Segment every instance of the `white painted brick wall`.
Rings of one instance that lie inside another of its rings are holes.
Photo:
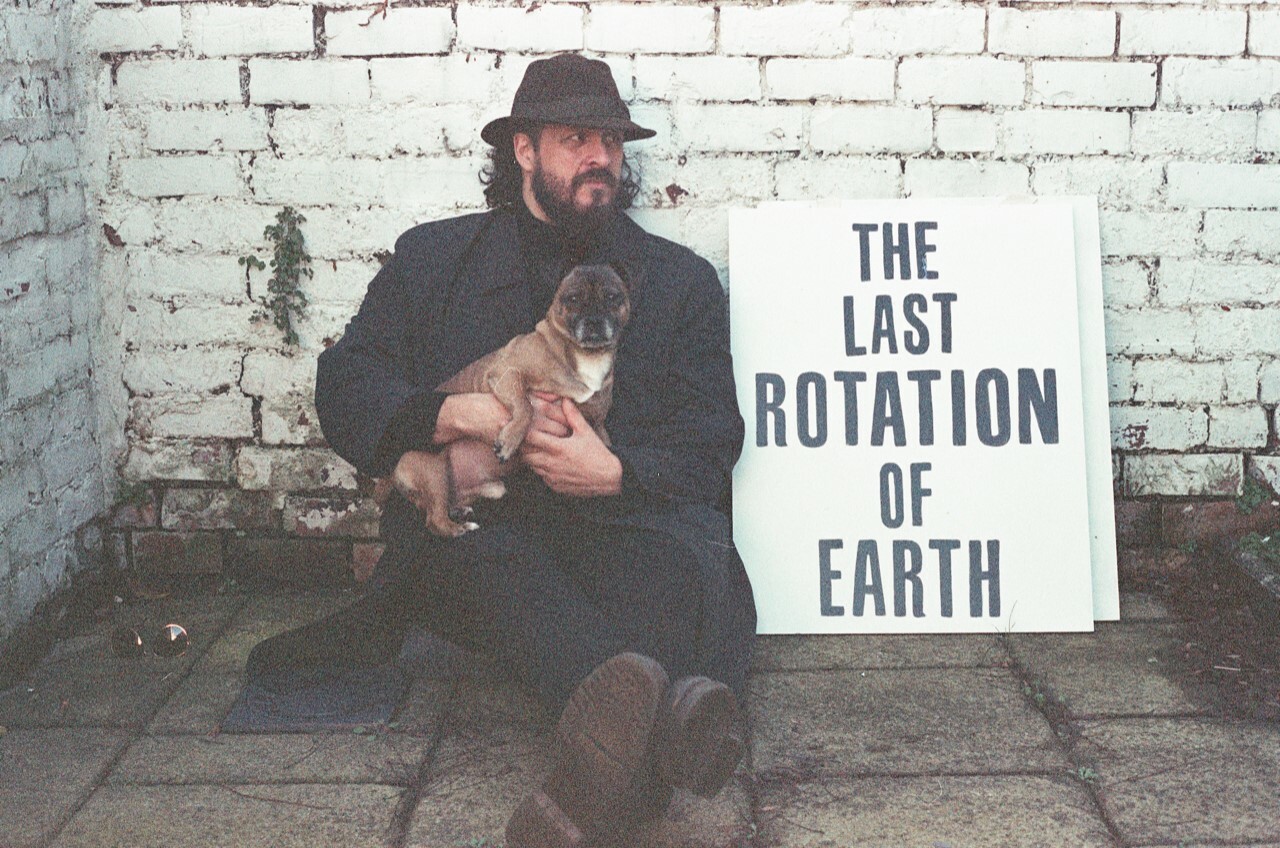
[[[1274,265],[1257,263],[1227,263],[1208,261],[1201,259],[1163,260],[1157,276],[1160,301],[1170,305],[1191,304],[1220,304],[1227,305],[1280,303],[1280,292]]]
[[[1280,165],[1265,165],[1174,162],[1168,166],[1169,199],[1172,204],[1196,207],[1229,207],[1246,208],[1275,207],[1280,205]]]
[[[747,57],[704,56],[677,57],[659,56],[652,57],[638,56],[635,62],[635,96],[643,100],[665,99],[682,100],[741,101],[758,99],[761,95],[761,77],[759,60]],[[769,65],[783,60],[771,60]]]
[[[720,15],[720,49],[726,55],[789,56],[835,56],[845,52],[849,46],[850,37],[849,20],[850,10],[844,4],[802,2],[794,5],[767,7],[723,6]]]
[[[922,108],[851,106],[825,106],[815,110],[811,116],[810,140],[813,149],[825,153],[909,153],[926,151],[931,147],[933,136],[933,118],[931,110]]]
[[[682,6],[615,4],[593,4],[585,31],[585,49],[606,53],[628,53],[685,54],[708,53],[715,48],[716,11],[711,5]]]
[[[1203,408],[1193,408],[1134,406],[1112,406],[1111,412],[1112,447],[1127,450],[1166,450],[1185,451],[1204,445],[1209,438],[1209,417]]]
[[[1099,62],[1039,61],[1032,64],[1032,103],[1060,106],[1137,107],[1152,106],[1156,97],[1156,65],[1152,63],[1132,62],[1106,63]]]
[[[327,53],[334,56],[370,56],[440,54],[448,53],[456,30],[449,8],[403,8],[389,7],[385,15],[373,14],[366,10],[327,13],[324,18]]]
[[[989,112],[966,109],[945,108],[938,110],[935,120],[935,138],[937,146],[941,151],[962,153],[981,152],[990,152],[996,149],[999,133],[999,118]]]
[[[1165,212],[1140,209],[1130,210],[1103,209],[1100,213],[1101,244],[1103,256],[1132,256],[1175,257],[1193,255],[1199,250],[1198,239],[1201,217],[1198,212]]]
[[[1002,123],[1004,151],[1011,154],[1039,153],[1052,154],[1072,154],[1125,153],[1129,148],[1130,116],[1126,113],[1079,110],[1028,110],[1005,113]]]
[[[227,155],[192,155],[127,159],[120,163],[121,186],[128,193],[141,198],[151,198],[196,195],[221,196],[225,197],[243,194],[246,190],[239,163],[234,157]]]
[[[1270,257],[1280,256],[1280,229],[1275,226],[1275,212],[1233,211],[1211,209],[1205,212],[1205,220],[1202,238],[1206,250],[1213,253],[1240,254]]]
[[[1133,152],[1139,154],[1173,153],[1212,156],[1230,155],[1243,156],[1253,151],[1259,139],[1259,117],[1253,112],[1227,112],[1203,110],[1188,112],[1133,112]]]
[[[888,101],[893,99],[895,70],[893,62],[885,59],[865,59],[856,57],[837,59],[769,59],[765,66],[765,75],[769,98],[781,100],[808,100],[814,98],[827,98],[835,100]]]
[[[367,62],[359,60],[338,60],[303,62],[279,59],[264,59],[249,61],[250,99],[253,104],[344,105],[361,103],[370,100],[369,66]]]
[[[1268,105],[1275,100],[1280,89],[1280,61],[1267,59],[1170,59],[1163,63],[1163,82],[1161,102],[1173,106],[1209,106],[1218,107]]]
[[[942,105],[995,105],[1012,106],[1020,104],[1024,101],[1026,70],[1022,62],[984,57],[966,57],[962,58],[904,58],[899,67],[899,95],[904,101],[922,103],[927,102]]]
[[[489,49],[507,51],[533,51],[545,53],[583,49],[583,25],[585,12],[582,8],[573,6],[547,5],[535,8],[507,7],[490,7],[463,5],[457,9],[457,42],[461,49]]]
[[[863,55],[974,54],[982,52],[985,38],[985,12],[979,8],[888,7],[856,10],[849,16],[850,48],[853,53]]]
[[[1280,56],[1280,12],[1260,9],[1251,9],[1249,13],[1249,26],[1248,49],[1251,54],[1259,56]]]
[[[239,65],[234,60],[145,60],[124,62],[117,71],[113,94],[115,101],[127,104],[153,102],[176,103],[240,103],[241,97]]]
[[[1008,8],[993,8],[990,13],[988,27],[988,42],[991,53],[1038,57],[1049,56],[1093,57],[1111,56],[1114,51],[1116,34],[1116,16],[1114,12],[1098,10],[1027,10]]]
[[[233,107],[228,109],[171,111],[155,111],[148,116],[145,133],[146,145],[149,149],[159,151],[234,151],[263,150],[268,148],[268,122],[265,110]]]
[[[182,39],[182,23],[181,10],[175,6],[123,10],[119,9],[100,9],[95,12],[89,30],[89,46],[96,52],[122,52],[178,49]]]
[[[1119,50],[1122,55],[1177,55],[1230,56],[1243,54],[1248,15],[1242,10],[1161,9],[1157,10],[1125,10],[1120,13],[1120,29]]]
[[[209,5],[194,5],[187,9],[187,36],[194,54],[209,56],[225,56],[282,53],[309,53],[315,48],[312,15],[310,7],[284,5],[261,7]]]

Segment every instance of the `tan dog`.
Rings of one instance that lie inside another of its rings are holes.
[[[429,472],[415,482],[398,471],[388,480],[379,480],[375,488],[375,499],[383,504],[393,486],[425,515],[428,529],[439,536],[458,536],[479,526],[466,519],[476,498],[497,499],[506,493],[501,477],[513,467],[508,461],[518,452],[534,416],[531,393],[540,392],[572,399],[606,445],[610,442],[603,423],[611,404],[614,360],[620,334],[629,317],[628,285],[617,269],[608,265],[576,266],[562,279],[548,312],[531,333],[517,336],[503,347],[479,359],[440,385],[436,391],[455,393],[491,392],[506,408],[511,416],[492,446],[495,461],[485,480],[463,491],[455,487],[450,471],[449,452],[463,446],[448,445],[439,452],[421,454]]]

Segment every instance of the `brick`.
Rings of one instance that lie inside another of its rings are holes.
[[[350,306],[353,314],[365,295],[368,285],[381,267],[376,260],[356,260],[323,263],[313,266],[314,275],[311,279],[303,281],[303,288],[311,301],[327,301]],[[307,361],[310,370],[314,375],[314,363]]]
[[[316,367],[315,361],[309,358],[264,351],[254,351],[243,356],[243,374],[240,379],[240,390],[247,394],[260,397],[275,396],[314,390]]]
[[[187,349],[158,354],[154,352],[138,353],[126,352],[122,379],[132,394],[146,396],[169,393],[184,392],[207,394],[226,391],[235,386],[240,374],[242,353],[235,350],[195,350]]]
[[[260,408],[262,425],[262,443],[266,445],[291,446],[323,446],[324,440],[312,398],[312,392],[275,395],[263,401]]]
[[[232,156],[209,155],[205,156],[165,156],[122,160],[120,164],[121,184],[124,190],[137,197],[154,198],[192,195],[211,196],[236,196],[244,193],[246,187],[240,173],[238,161]]]
[[[241,99],[239,64],[232,60],[174,60],[125,61],[118,69],[113,92],[114,99],[121,103],[239,103]]]
[[[1244,11],[1185,9],[1125,10],[1120,13],[1120,28],[1119,51],[1121,55],[1174,55],[1229,56],[1241,54],[1244,49],[1248,15]]]
[[[1069,154],[1126,153],[1129,147],[1129,115],[1124,113],[1078,110],[1031,110],[1005,112],[1001,122],[1004,152],[1012,154],[1038,153]]]
[[[894,96],[894,65],[890,60],[855,58],[827,59],[781,59],[769,59],[765,66],[765,75],[770,98],[777,100],[807,100],[812,98],[865,101],[892,101]]]
[[[333,56],[370,56],[440,54],[449,53],[455,30],[450,8],[405,8],[389,7],[384,14],[371,14],[366,10],[325,13],[326,54]]]
[[[1280,12],[1267,10],[1253,9],[1249,11],[1249,24],[1248,47],[1250,54],[1260,56],[1280,56]]]
[[[347,541],[324,539],[269,538],[243,537],[238,535],[226,539],[226,572],[242,582],[258,583],[263,581],[281,583],[310,588],[339,586],[351,584],[351,544]]]
[[[1197,352],[1208,357],[1216,358],[1252,354],[1262,356],[1273,356],[1275,352],[1275,339],[1280,337],[1280,314],[1276,310],[1263,308],[1248,308],[1241,306],[1226,312],[1216,307],[1209,307],[1197,313],[1195,317],[1196,332],[1195,339]]]
[[[903,59],[899,72],[899,98],[907,102],[927,102],[943,105],[1019,105],[1024,101],[1026,72],[1023,63],[986,57],[945,58]]]
[[[1167,168],[1170,203],[1175,205],[1201,207],[1265,208],[1280,206],[1280,165],[1228,164],[1185,162],[1172,162]]]
[[[306,205],[330,203],[336,197],[377,197],[383,203],[451,208],[470,198],[479,198],[478,174],[481,164],[477,159],[439,158],[334,161],[326,159],[282,160],[260,159],[254,165],[253,178],[256,196],[262,202]]]
[[[1280,228],[1275,227],[1275,212],[1263,211],[1206,210],[1202,239],[1206,250],[1221,253],[1237,253],[1270,256],[1280,255]]]
[[[93,13],[88,28],[87,42],[93,52],[126,52],[160,50],[175,50],[179,48],[182,35],[181,10],[177,7],[145,7],[138,9],[99,9]]]
[[[1108,353],[1137,355],[1146,354],[1190,355],[1194,353],[1196,336],[1194,324],[1186,312],[1151,308],[1131,309],[1105,308],[1104,315]]]
[[[311,9],[305,6],[278,5],[267,7],[193,5],[188,7],[187,35],[192,49],[197,55],[215,56],[252,55],[278,53],[311,53],[315,48],[313,25]]]
[[[1141,306],[1150,299],[1150,270],[1144,263],[1136,261],[1119,263],[1107,263],[1102,266],[1102,279],[1105,301],[1108,306]]]
[[[757,7],[724,6],[720,10],[720,38],[721,52],[728,55],[802,56],[834,56],[846,52],[850,38],[848,26],[849,12],[843,5],[805,2],[789,6]]]
[[[907,161],[905,167],[905,194],[912,197],[974,197],[1028,194],[1028,167],[1019,163],[970,160],[943,160],[913,159]]]
[[[1224,363],[1225,384],[1223,389],[1222,400],[1228,404],[1244,404],[1259,403],[1260,376],[1262,367],[1261,361],[1244,358],[1231,358]]]
[[[231,489],[205,489],[170,489],[165,492],[162,506],[161,525],[165,530],[201,530],[270,528],[275,524],[271,502],[271,494],[267,492],[248,492]]]
[[[1243,471],[1241,455],[1236,454],[1154,455],[1124,456],[1124,471],[1126,494],[1131,497],[1154,496],[1182,496],[1205,497],[1219,496],[1236,497],[1240,492]]]
[[[1256,149],[1263,152],[1280,152],[1280,110],[1265,110],[1257,114],[1257,122]],[[1226,113],[1231,115],[1240,114],[1244,117],[1251,117],[1250,113]]]
[[[464,5],[457,9],[457,45],[459,49],[488,49],[506,51],[534,51],[539,52],[578,51],[583,49],[584,9],[568,6],[558,6],[493,8]]]
[[[761,95],[760,67],[757,60],[752,58],[712,56],[688,56],[676,58],[659,56],[637,56],[635,62],[635,96],[642,99],[744,101],[758,99]]]
[[[925,54],[974,54],[984,52],[986,16],[982,8],[953,8],[907,7],[903,8],[875,8],[854,10],[849,17],[850,52],[857,55],[907,56]]]
[[[838,157],[827,159],[799,159],[779,162],[776,168],[777,197],[782,200],[897,197],[902,195],[902,175],[900,163],[896,160],[863,158]]]
[[[141,531],[132,534],[134,568],[141,575],[185,575],[218,574],[222,572],[222,542],[218,533],[171,533],[155,531]]]
[[[1159,204],[1164,180],[1163,168],[1159,162],[1132,161],[1097,157],[1093,158],[1079,158],[1036,162],[1032,177],[1032,188],[1035,194],[1053,196],[1096,195],[1103,206],[1127,207],[1145,207]]]
[[[129,440],[127,460],[123,472],[124,478],[134,481],[162,480],[220,482],[229,482],[231,475],[231,463],[234,446],[224,442],[197,443],[192,441],[160,442],[142,440],[135,437]]]
[[[801,147],[802,124],[805,110],[797,106],[719,105],[686,106],[678,108],[676,122],[682,142],[692,150],[733,152],[797,150]]]
[[[586,24],[585,47],[589,50],[607,53],[666,53],[689,54],[714,52],[716,10],[708,6],[642,6],[615,4],[593,4]]]
[[[285,498],[283,518],[285,533],[301,536],[373,538],[377,536],[381,511],[371,498],[355,501],[326,498],[292,497]]]
[[[1172,547],[1185,546],[1189,543],[1203,542],[1225,539],[1233,541],[1251,532],[1259,531],[1266,533],[1273,529],[1280,518],[1280,510],[1266,503],[1251,512],[1243,512],[1233,499],[1184,503],[1161,503],[1162,542]]]
[[[161,151],[240,151],[265,150],[269,146],[267,117],[264,109],[234,109],[226,110],[157,111],[147,116],[146,143],[149,149]]]
[[[237,256],[265,248],[263,229],[273,222],[276,209],[224,198],[215,204],[205,200],[168,199],[157,203],[130,206],[125,216],[117,219],[116,228],[120,236],[131,246],[163,244],[166,250],[223,253]]]
[[[370,99],[369,67],[367,62],[356,60],[319,60],[313,61],[266,59],[257,59],[249,61],[250,99],[254,104],[343,105],[364,103]]]
[[[1259,370],[1257,399],[1260,403],[1269,404],[1280,403],[1280,361],[1273,361],[1264,362]]]
[[[1253,113],[1200,110],[1191,112],[1134,112],[1132,144],[1134,154],[1176,153],[1211,155],[1243,155],[1254,149],[1258,119]]]
[[[1126,450],[1138,450],[1147,449],[1184,451],[1204,444],[1208,436],[1208,417],[1203,408],[1194,408],[1131,406],[1112,406],[1110,411],[1112,444],[1114,448]]]
[[[130,430],[133,437],[142,439],[199,437],[216,438],[248,438],[254,434],[250,398],[233,396],[198,397],[185,395],[176,397],[136,398],[130,402]]]
[[[992,152],[996,149],[999,122],[996,116],[989,112],[967,109],[945,108],[938,110],[935,120],[935,141],[939,149],[945,152]]]
[[[350,107],[297,110],[282,110],[276,114],[272,134],[276,149],[284,157],[330,157],[336,149],[353,156],[391,157],[399,154],[422,155],[445,155],[452,149],[461,149],[478,140],[479,121],[471,107],[449,106],[427,106],[406,104],[391,110],[381,106],[358,110]]]
[[[932,110],[920,108],[861,106],[819,106],[813,110],[810,119],[810,146],[819,152],[862,153],[905,153],[926,151],[932,146],[933,128]]]
[[[1274,491],[1280,490],[1280,457],[1252,455],[1248,460],[1251,474],[1262,481]]]
[[[241,487],[248,490],[298,490],[343,489],[352,490],[356,489],[355,468],[327,449],[278,449],[247,446],[240,449],[234,464],[234,473]]]
[[[1195,212],[1159,212],[1144,210],[1123,211],[1103,208],[1100,214],[1102,252],[1104,256],[1150,256],[1173,257],[1193,255],[1198,252],[1197,240],[1200,224],[1200,214]]]
[[[112,527],[124,529],[142,529],[158,527],[159,517],[159,504],[153,492],[148,488],[144,488],[143,492],[132,501],[118,504],[110,511],[110,522]]]
[[[1260,406],[1227,406],[1210,408],[1209,413],[1209,434],[1208,445],[1213,448],[1264,449],[1268,442],[1268,428],[1267,411]]]
[[[1163,63],[1161,101],[1169,105],[1206,106],[1266,106],[1271,104],[1280,88],[1280,62],[1268,59],[1169,59]]]
[[[1271,304],[1280,300],[1280,292],[1276,287],[1276,267],[1269,264],[1245,264],[1213,262],[1202,259],[1166,260],[1161,263],[1158,278],[1159,299],[1170,304],[1239,304],[1246,303]]]
[[[412,101],[436,104],[455,103],[469,104],[488,103],[496,98],[495,84],[498,78],[494,56],[483,54],[455,54],[442,57],[376,58],[369,62],[374,100],[390,102]]]
[[[1023,10],[1008,8],[991,8],[988,26],[988,44],[991,53],[1040,57],[1051,56],[1103,57],[1112,55],[1116,36],[1116,14],[1110,11],[1050,10]]]
[[[1032,83],[1031,102],[1054,106],[1144,107],[1153,105],[1156,97],[1156,65],[1152,63],[1132,62],[1105,62],[1037,61],[1032,64]]]
[[[1107,361],[1108,385],[1108,398],[1111,403],[1122,403],[1134,400],[1134,379],[1133,375],[1135,363],[1129,359],[1117,357],[1110,357]]]
[[[1223,362],[1196,362],[1174,359],[1157,358],[1140,360],[1134,363],[1133,372],[1135,386],[1134,399],[1139,402],[1158,403],[1219,403],[1223,401],[1226,387],[1226,370]]]
[[[235,257],[182,254],[171,255],[149,251],[131,252],[129,259],[130,280],[128,288],[131,295],[158,298],[165,298],[177,294],[184,294],[206,298],[232,301],[245,299],[246,293],[245,272]]]
[[[0,244],[36,233],[47,232],[47,213],[43,197],[38,194],[30,194],[21,197],[7,196],[0,196]]]
[[[5,399],[7,403],[14,404],[34,398],[47,392],[57,391],[61,384],[77,381],[88,366],[89,360],[87,338],[82,337],[77,340],[59,339],[42,348],[22,356],[17,357],[6,366],[7,389]]]
[[[668,159],[655,162],[645,162],[643,170],[646,185],[653,186],[654,205],[717,205],[752,200],[764,200],[773,198],[773,184],[771,163],[755,158],[733,158],[701,156],[686,159],[684,164]],[[672,201],[665,189],[673,185],[685,193],[676,192],[676,200]]]

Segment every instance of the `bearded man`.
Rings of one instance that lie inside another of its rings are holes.
[[[756,620],[750,586],[733,545],[727,512],[731,471],[741,449],[744,425],[737,409],[722,288],[712,266],[689,250],[646,232],[623,214],[638,190],[622,146],[656,134],[632,122],[606,63],[567,53],[530,64],[508,115],[488,123],[480,134],[494,149],[482,178],[490,211],[421,225],[403,233],[341,339],[319,357],[315,405],[330,446],[365,475],[382,478],[451,442],[487,450],[510,415],[490,394],[441,394],[434,388],[474,360],[531,329],[546,312],[562,275],[575,264],[614,264],[631,270],[630,317],[617,352],[606,446],[570,399],[540,397],[504,499],[476,507],[480,529],[449,540],[426,533],[422,515],[398,492],[386,506],[380,527],[386,547],[371,590],[346,611],[257,645],[249,661],[250,677],[309,663],[379,664],[394,660],[408,628],[415,625],[490,657],[561,713],[554,769],[514,811],[506,833],[510,848],[590,845],[662,816],[676,786],[711,796],[727,782],[742,753],[740,713]],[[450,450],[455,478],[472,474],[467,450]]]

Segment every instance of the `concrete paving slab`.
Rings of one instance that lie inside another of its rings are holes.
[[[1010,650],[1032,677],[1052,691],[1074,717],[1161,715],[1188,715],[1206,711],[1207,706],[1195,700],[1176,678],[1177,657],[1184,640],[1177,625],[1150,624],[1146,625],[1101,624],[1093,634],[1018,634],[1010,637]]]
[[[221,734],[214,736],[144,736],[132,742],[107,780],[113,784],[177,784],[330,783],[407,785],[414,781],[435,740],[390,730],[364,733],[302,734]]]
[[[995,636],[955,635],[858,635],[766,636],[756,641],[753,669],[759,671],[894,668],[967,667],[998,666],[1009,659]]]
[[[1099,776],[1099,792],[1108,815],[1129,844],[1242,843],[1280,842],[1280,726],[1209,719],[1115,719],[1080,723],[1082,738],[1076,749],[1081,757],[1092,761]]]
[[[442,734],[449,705],[454,696],[456,684],[447,680],[414,678],[406,701],[392,718],[392,722],[399,731],[427,738],[436,738]]]
[[[67,819],[89,793],[98,777],[128,742],[127,732],[116,730],[55,728],[9,730],[0,736],[0,785],[4,801],[0,805],[0,839],[7,848],[25,848],[44,844],[62,822]]]
[[[446,738],[461,736],[483,739],[493,743],[526,738],[546,733],[552,729],[558,717],[527,688],[511,683],[485,677],[460,681],[448,709],[446,720]]]
[[[1175,621],[1176,617],[1165,603],[1151,594],[1135,592],[1125,592],[1120,595],[1120,622],[1156,621]]]
[[[1108,848],[1114,844],[1093,804],[1082,790],[1067,779],[1035,776],[979,776],[975,777],[875,778],[790,785],[773,785],[765,790],[760,804],[762,844],[800,848],[990,848],[994,846],[1058,848],[1062,846]]]
[[[154,734],[210,734],[216,732],[242,688],[244,677],[242,671],[210,670],[198,663],[157,711],[154,717],[146,726],[147,732]]]
[[[1030,707],[1014,677],[1006,671],[980,669],[917,669],[771,673],[753,677],[748,707],[751,721],[753,767],[760,772],[806,779],[863,774],[924,774],[1053,771],[1063,770],[1068,766],[1046,719]]]
[[[174,848],[178,846],[199,846],[203,848],[314,848],[318,846],[342,846],[346,848],[384,848],[397,804],[405,790],[398,787],[373,785],[345,786],[301,784],[297,785],[148,786],[109,786],[98,789],[52,844],[52,848]]]
[[[180,681],[181,670],[166,673],[145,671],[141,667],[74,674],[65,666],[37,668],[28,679],[0,695],[0,723],[15,727],[103,726],[124,727],[139,727],[152,716]]]
[[[539,784],[552,765],[553,735],[548,733],[495,743],[490,736],[455,735],[442,746],[432,764],[429,782],[416,810],[406,844],[410,848],[432,848],[478,844],[501,845],[507,820],[523,798]],[[737,844],[751,833],[749,796],[741,786],[732,783],[716,799],[702,799],[684,792],[678,793],[666,818],[641,830],[623,834],[603,848],[707,848]]]

